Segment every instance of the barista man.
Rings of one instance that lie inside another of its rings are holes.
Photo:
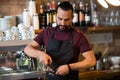
[[[55,27],[49,27],[40,32],[25,48],[24,50],[25,54],[26,54],[31,57],[38,58],[40,62],[46,66],[48,66],[49,65],[55,72],[54,76],[50,75],[47,72],[46,75],[46,80],[79,80],[78,77],[78,70],[83,69],[87,69],[95,65],[96,62],[94,54],[84,33],[83,34],[81,30],[75,29],[75,27],[70,24],[72,24],[73,14],[73,8],[71,4],[67,1],[63,1],[57,6],[56,11],[56,18],[57,26]],[[42,45],[46,46],[46,52],[38,50],[38,48]],[[78,61],[78,57],[80,53],[81,54],[84,56],[84,60],[80,61]]]

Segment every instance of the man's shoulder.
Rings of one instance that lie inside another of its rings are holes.
[[[74,32],[81,33],[82,33],[84,32],[79,29],[75,27],[74,30]]]
[[[77,28],[74,28],[74,33],[73,34],[77,37],[82,37],[87,35],[81,30]]]

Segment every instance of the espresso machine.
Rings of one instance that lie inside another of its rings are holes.
[[[23,51],[17,51],[16,54],[17,54],[16,59],[16,69],[19,70],[30,70],[31,68],[31,64],[32,66],[31,62],[31,58],[29,58],[29,57],[25,55]]]

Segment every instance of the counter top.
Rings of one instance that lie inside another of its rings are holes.
[[[115,70],[117,69],[113,70],[98,70],[84,71],[80,71],[79,74],[79,79],[82,80],[89,80],[93,79],[91,80],[95,79],[99,79],[100,77],[101,80],[106,79],[108,80],[114,77],[118,77],[119,79],[115,79],[118,80],[120,80],[120,74],[120,69]],[[41,78],[45,77],[45,72],[41,71],[28,71],[26,72],[15,73],[5,74],[0,74],[0,80],[12,80],[27,79],[34,78],[43,77]]]
[[[79,78],[82,79],[90,79],[88,80],[93,79],[100,78],[100,79],[104,78],[105,79],[112,79],[114,77],[118,77],[119,79],[120,80],[120,69],[116,69],[112,70],[100,70],[86,71],[81,71],[79,74]],[[117,80],[117,79],[116,78],[116,80]]]
[[[29,71],[25,72],[15,73],[4,74],[0,74],[0,80],[14,80],[25,79],[36,78],[40,78],[45,76],[45,72],[41,71]]]

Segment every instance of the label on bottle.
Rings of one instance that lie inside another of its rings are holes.
[[[84,14],[81,12],[79,12],[79,21],[84,21]]]
[[[53,22],[56,22],[56,15],[53,15]]]
[[[47,15],[47,25],[49,25],[49,13],[47,13],[46,17]]]
[[[90,21],[90,16],[85,15],[85,21]]]
[[[78,14],[76,13],[74,13],[73,23],[77,23],[78,21]]]
[[[49,17],[49,24],[53,23],[52,22],[52,14],[50,12]]]

